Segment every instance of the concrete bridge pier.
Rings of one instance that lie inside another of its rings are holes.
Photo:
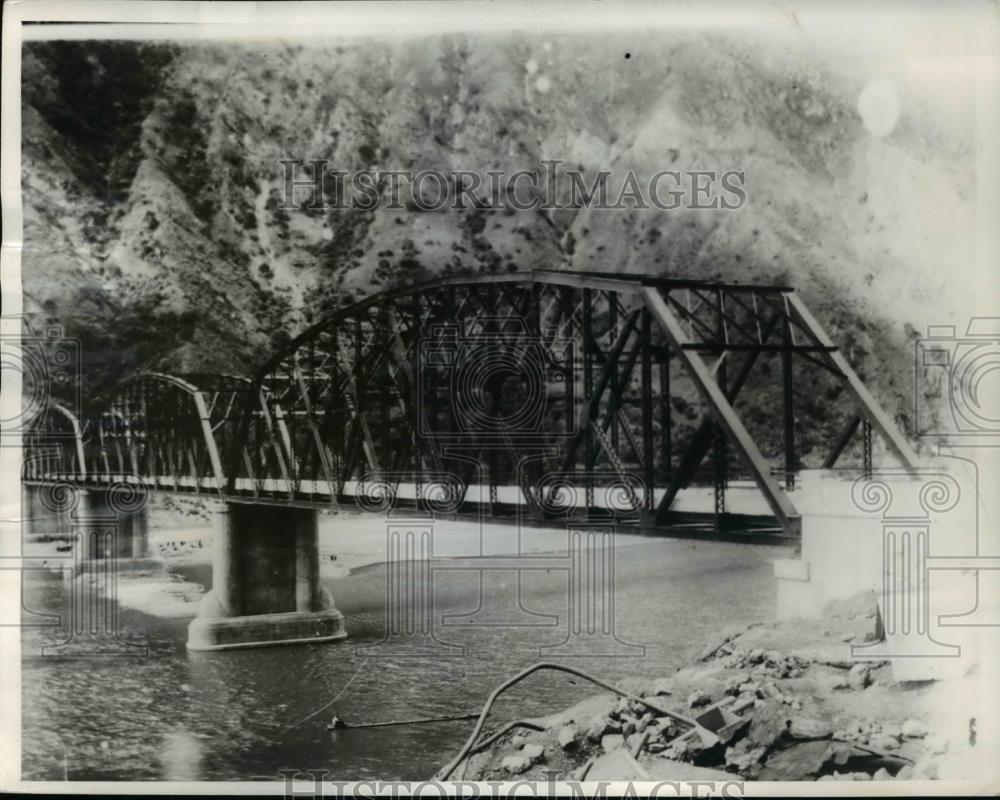
[[[128,517],[130,528],[131,558],[136,559],[146,559],[150,557],[149,538],[149,521],[147,509],[143,508],[139,511],[130,513]]]
[[[219,504],[213,506],[213,585],[202,601],[198,614],[189,626],[187,648],[193,650],[215,650],[339,640],[346,637],[343,615],[334,607],[333,598],[319,582],[318,531],[318,512],[314,509],[278,507],[233,503]]]
[[[69,496],[73,490],[57,487],[56,492],[50,487],[37,484],[22,484],[21,494],[22,512],[22,537],[24,543],[46,542],[56,540],[67,540],[71,539],[69,510],[73,498]]]
[[[85,571],[93,567],[95,563],[113,559],[116,571],[133,571],[159,567],[159,562],[150,556],[149,545],[147,497],[139,492],[129,497],[127,503],[120,503],[111,491],[91,488],[79,490],[79,501],[73,515],[73,530],[89,530],[83,543],[82,559],[78,563],[80,570]]]

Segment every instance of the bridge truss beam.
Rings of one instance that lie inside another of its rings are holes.
[[[288,344],[250,379],[227,375],[140,375],[122,388],[101,413],[82,420],[66,446],[28,437],[31,449],[48,448],[48,461],[30,460],[31,479],[72,475],[78,483],[106,483],[128,475],[140,478],[153,490],[210,494],[223,500],[314,506],[356,502],[375,483],[392,502],[426,503],[434,493],[435,509],[457,512],[471,503],[550,519],[577,512],[622,514],[669,526],[680,489],[703,481],[715,487],[717,517],[726,511],[725,493],[735,480],[752,479],[786,534],[797,531],[798,514],[787,492],[801,463],[795,419],[804,398],[794,392],[793,363],[813,392],[820,377],[844,387],[858,417],[877,431],[906,468],[915,468],[917,456],[792,289],[597,273],[540,272],[446,278],[380,294],[335,311]],[[844,451],[855,426],[836,444],[828,466]],[[781,424],[774,426],[760,406],[781,408]],[[626,498],[628,508],[608,507],[614,492]],[[707,456],[712,462],[708,480],[699,471]],[[700,396],[703,415],[690,401]]]

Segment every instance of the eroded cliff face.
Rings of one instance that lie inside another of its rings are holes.
[[[444,37],[398,42],[358,41],[312,45],[236,44],[32,43],[23,50],[23,196],[25,220],[23,275],[26,310],[84,340],[86,394],[96,396],[136,368],[253,373],[255,364],[329,307],[384,289],[444,273],[514,271],[548,267],[793,284],[903,425],[912,404],[912,338],[928,323],[949,321],[959,304],[947,267],[971,256],[971,158],[923,124],[918,109],[907,109],[890,137],[871,136],[854,108],[860,87],[828,67],[798,61],[776,49],[743,47],[735,38],[651,35]],[[660,170],[743,170],[748,200],[738,211],[664,209],[460,210],[423,211],[419,209],[282,210],[282,159],[324,159],[336,170],[536,170],[553,158],[591,178],[608,169],[612,197],[628,169],[647,179]],[[843,418],[819,397],[804,397],[802,412],[823,436]]]

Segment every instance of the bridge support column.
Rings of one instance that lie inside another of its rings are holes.
[[[77,522],[105,522],[109,535],[89,537],[85,545],[82,560],[78,562],[77,571],[91,571],[97,562],[113,560],[117,572],[146,570],[161,567],[160,561],[150,557],[148,531],[148,511],[145,497],[137,494],[126,508],[117,506],[107,490],[86,489],[80,490],[80,500],[74,513]]]
[[[69,516],[64,505],[58,502],[58,497],[54,496],[50,486],[30,485],[22,483],[22,515],[22,535],[24,543],[45,542],[56,540],[67,540],[71,538]]]
[[[213,507],[213,587],[203,600],[197,616],[189,625],[187,647],[192,650],[214,650],[339,640],[346,637],[343,616],[334,606],[332,596],[319,582],[318,515],[316,510],[231,503]]]
[[[149,546],[149,534],[148,529],[149,525],[147,508],[144,508],[139,511],[134,512],[130,515],[131,519],[131,556],[135,559],[144,559],[149,558],[150,553]]]

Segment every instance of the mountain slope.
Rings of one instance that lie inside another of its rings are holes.
[[[911,340],[925,324],[948,321],[961,300],[935,258],[959,261],[971,254],[968,154],[935,136],[911,107],[889,138],[872,137],[854,108],[859,87],[818,65],[798,63],[774,48],[745,46],[732,37],[637,35],[542,37],[515,34],[492,37],[446,37],[400,42],[334,42],[316,45],[34,43],[23,51],[23,183],[26,245],[23,274],[27,309],[85,339],[87,395],[95,396],[134,369],[253,371],[255,364],[332,305],[437,274],[559,267],[793,284],[884,402],[906,426],[912,391]],[[282,159],[325,159],[336,170],[536,170],[553,158],[593,179],[598,170],[611,170],[610,195],[615,198],[627,169],[646,181],[659,170],[743,170],[749,201],[736,211],[686,209],[446,210],[395,209],[310,211],[281,209]],[[817,407],[802,412],[820,418],[818,436],[843,420]]]

